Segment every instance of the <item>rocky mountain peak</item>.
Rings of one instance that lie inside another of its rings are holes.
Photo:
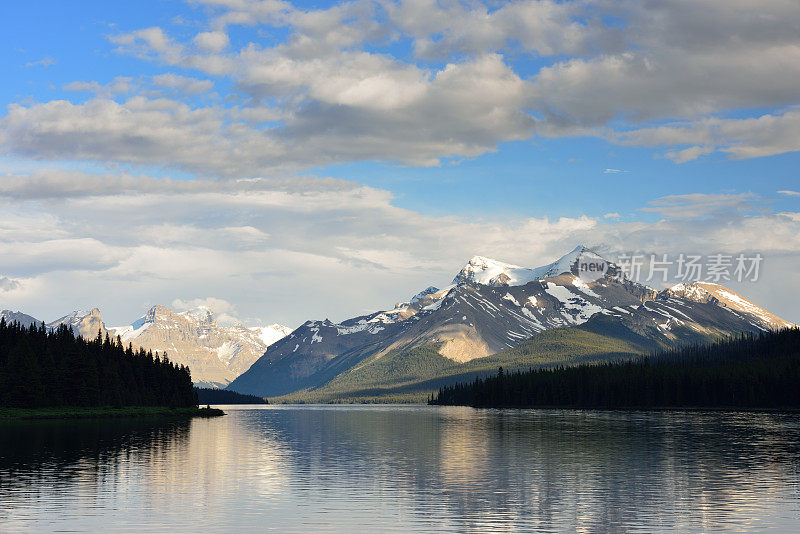
[[[48,328],[54,329],[63,324],[71,327],[76,334],[86,338],[95,338],[99,332],[104,336],[107,331],[105,327],[101,313],[99,309],[95,307],[89,311],[77,310],[73,312],[47,324]]]
[[[15,311],[4,309],[0,311],[0,317],[4,318],[8,324],[16,322],[27,328],[33,325],[39,325],[43,322],[31,316],[19,311]]]
[[[428,295],[434,294],[440,290],[434,286],[430,286],[415,295],[410,299],[409,303],[414,303],[419,301]],[[398,303],[400,304],[395,305],[395,308],[399,308],[403,303]]]
[[[180,313],[162,305],[152,307],[141,317],[130,325],[112,328],[113,335],[120,335],[123,342],[146,348],[158,353],[167,353],[172,361],[188,365],[191,369],[193,380],[207,386],[224,386],[245,370],[266,351],[268,346],[289,333],[291,329],[275,324],[265,327],[248,328],[241,325],[227,326],[219,325],[210,309],[204,306]]]
[[[695,281],[687,283],[680,283],[659,293],[658,298],[664,299],[674,297],[696,302],[715,304],[734,311],[748,313],[761,319],[765,325],[773,329],[780,328],[794,327],[795,325],[769,312],[732,290],[722,285],[706,282]]]
[[[605,263],[603,258],[584,246],[580,245],[552,263],[535,268],[523,267],[482,256],[473,256],[453,280],[453,284],[475,283],[495,287],[524,285],[532,281],[557,276],[563,274],[573,274],[577,272],[576,265],[579,259],[587,258]]]
[[[204,306],[200,306],[193,309],[185,311],[180,314],[186,317],[203,324],[216,324],[215,317],[212,311],[208,308]]]

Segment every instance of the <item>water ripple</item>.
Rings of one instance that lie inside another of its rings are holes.
[[[225,532],[233,530],[291,532],[492,532],[515,531],[548,532],[580,531],[651,532],[797,530],[800,525],[800,422],[798,414],[760,413],[676,412],[513,411],[411,406],[271,406],[263,407],[226,407],[227,417],[165,423],[114,420],[8,423],[0,426],[0,531]]]

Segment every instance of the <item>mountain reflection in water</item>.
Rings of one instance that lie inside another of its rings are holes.
[[[384,531],[541,531],[610,530],[620,531],[795,530],[800,524],[800,416],[796,414],[688,412],[507,411],[415,406],[230,406],[226,417],[178,422],[145,420],[41,421],[0,424],[0,531],[216,531],[247,530],[288,532],[373,530]]]

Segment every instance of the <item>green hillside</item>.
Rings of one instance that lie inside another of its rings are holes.
[[[796,329],[742,334],[711,344],[691,345],[632,361],[619,361],[507,373],[501,369],[495,376],[443,387],[429,404],[500,408],[507,407],[629,408],[716,408],[797,409],[800,405],[800,390],[797,386],[800,375],[800,330]]]
[[[436,344],[406,349],[395,349],[379,357],[371,356],[358,365],[341,373],[319,388],[305,389],[273,399],[272,402],[294,402],[317,403],[340,402],[423,402],[442,386],[470,380],[476,377],[494,374],[500,366],[511,371],[558,365],[567,365],[636,357],[663,348],[647,338],[604,316],[598,316],[580,326],[558,328],[544,331],[511,348],[493,355],[463,363],[456,362],[440,355]]]

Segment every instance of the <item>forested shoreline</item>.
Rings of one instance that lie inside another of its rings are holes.
[[[676,407],[795,409],[800,407],[800,331],[795,328],[757,334],[744,334],[708,345],[696,345],[673,350],[634,360],[504,373],[501,367],[496,377],[479,378],[472,382],[443,387],[428,402],[433,405],[463,405],[477,407],[647,408]]]
[[[234,391],[208,388],[195,388],[198,396],[198,402],[201,404],[270,404],[266,399],[253,395],[242,394]]]
[[[187,367],[170,362],[166,354],[160,357],[141,348],[134,350],[132,346],[124,347],[119,338],[113,339],[100,334],[92,341],[73,334],[72,328],[62,325],[51,331],[42,324],[25,327],[16,322],[8,324],[3,317],[0,321],[0,408],[94,407],[130,407],[139,406],[181,408],[197,407],[197,396]]]

